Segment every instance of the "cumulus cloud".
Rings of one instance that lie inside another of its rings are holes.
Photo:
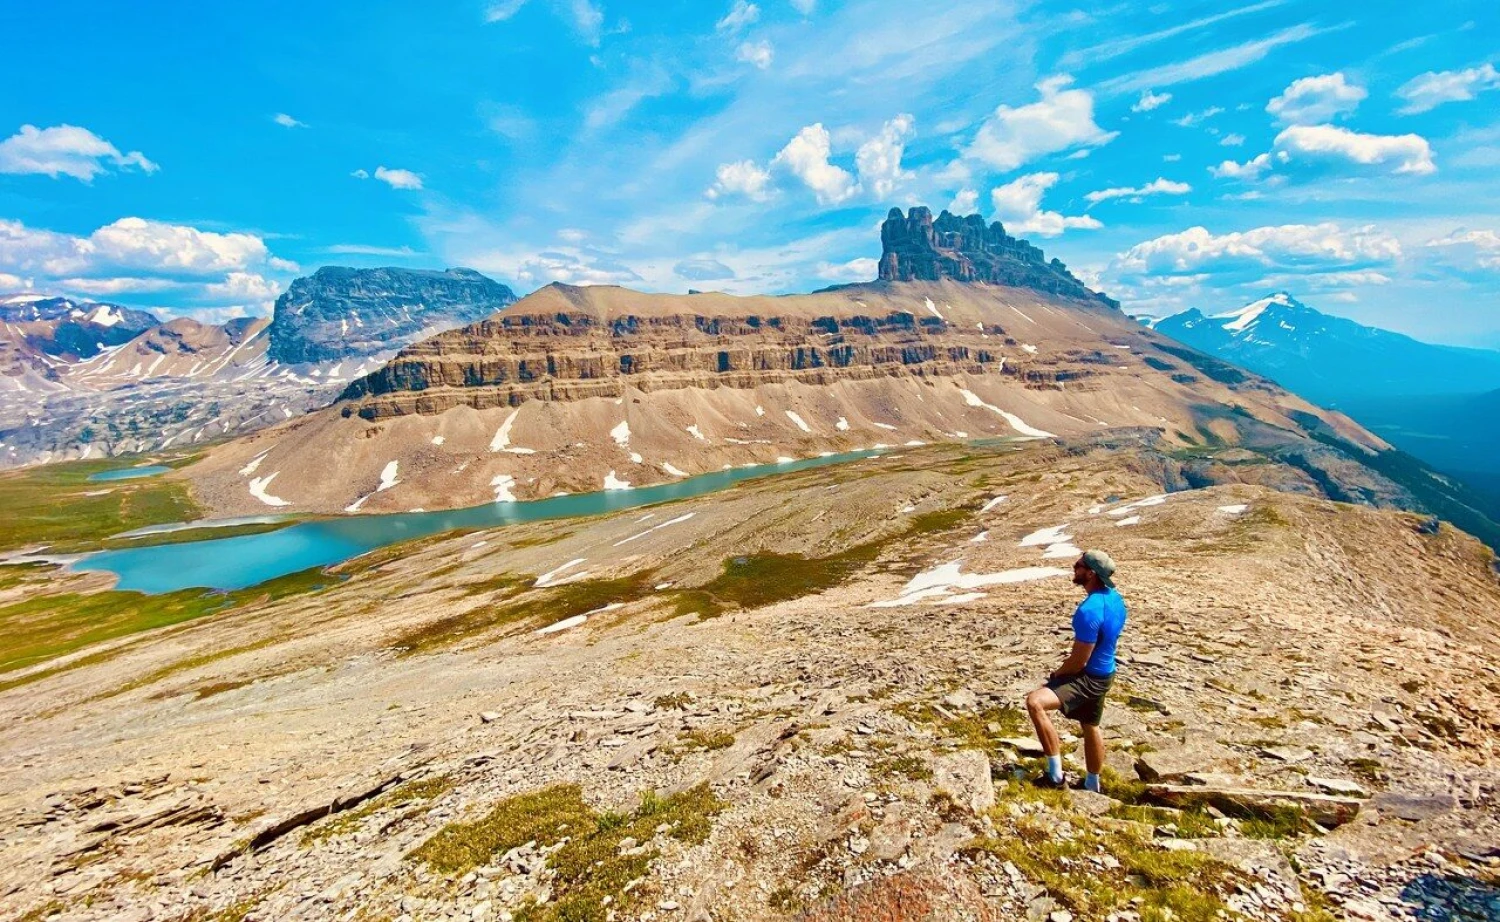
[[[878,198],[888,197],[902,181],[910,177],[911,173],[903,171],[901,165],[905,144],[914,134],[914,118],[909,114],[901,114],[885,123],[877,135],[867,140],[858,148],[855,159],[860,185]]]
[[[1452,102],[1473,100],[1481,92],[1500,89],[1500,72],[1489,62],[1477,67],[1454,71],[1428,72],[1412,79],[1398,89],[1396,95],[1407,102],[1399,111],[1404,114],[1414,114],[1428,111],[1440,105]]]
[[[227,274],[224,281],[205,285],[202,292],[208,299],[225,302],[248,303],[265,306],[269,306],[281,292],[281,285],[254,272],[235,271]]]
[[[60,290],[92,297],[110,297],[128,294],[155,293],[184,288],[183,283],[172,279],[141,277],[123,277],[83,278],[56,279],[52,284]]]
[[[555,281],[576,285],[615,285],[641,281],[641,276],[627,265],[609,257],[572,250],[541,252],[523,260],[513,273],[517,280],[525,284],[544,285]]]
[[[307,125],[288,114],[284,113],[278,113],[273,117],[273,121],[280,126],[290,129],[307,127]]]
[[[1104,226],[1091,216],[1065,216],[1058,212],[1041,210],[1042,197],[1059,179],[1059,173],[1045,172],[1024,175],[1009,183],[991,190],[991,201],[995,218],[1003,222],[1012,233],[1030,233],[1045,237],[1058,236],[1068,229],[1097,229]]]
[[[959,215],[968,215],[976,212],[978,207],[978,192],[971,188],[964,188],[957,193],[948,207],[949,212]]]
[[[1218,143],[1222,146],[1242,146],[1245,142],[1246,138],[1242,135],[1237,133],[1231,133],[1222,137]]]
[[[1481,229],[1477,230],[1457,230],[1447,236],[1427,241],[1426,247],[1440,251],[1446,262],[1460,268],[1491,270],[1500,270],[1500,234],[1493,230]]]
[[[716,259],[708,257],[696,257],[679,261],[672,269],[678,277],[691,281],[705,281],[737,278],[733,269]]]
[[[1155,94],[1149,88],[1142,93],[1138,101],[1131,106],[1131,112],[1149,112],[1169,102],[1172,98],[1172,94],[1168,93]]]
[[[716,182],[704,193],[712,201],[725,196],[740,195],[755,201],[765,201],[769,196],[768,187],[771,173],[760,167],[753,161],[747,160],[722,164],[716,169]]]
[[[756,4],[747,2],[743,0],[735,0],[728,13],[716,23],[716,29],[721,32],[734,33],[756,22],[760,16],[760,9]]]
[[[850,172],[830,162],[831,140],[829,133],[820,122],[802,129],[773,159],[772,165],[784,168],[803,182],[806,187],[813,191],[820,204],[838,204],[851,198],[859,190],[854,178]]]
[[[758,41],[746,41],[740,44],[736,50],[736,61],[751,64],[763,71],[771,66],[774,56],[774,50],[769,41],[760,40]]]
[[[111,171],[111,166],[118,169],[136,168],[148,174],[156,172],[160,167],[138,151],[123,153],[114,145],[84,128],[66,124],[42,129],[29,124],[21,126],[18,133],[0,142],[0,174],[40,174],[52,177],[69,176],[89,184],[95,176]]]
[[[219,233],[127,216],[96,230],[86,238],[26,227],[20,222],[0,220],[0,266],[57,277],[123,268],[195,275],[207,275],[263,265],[278,268],[287,264],[273,258],[260,236],[244,233]]]
[[[1342,72],[1336,72],[1331,74],[1302,78],[1293,82],[1279,95],[1269,101],[1265,110],[1284,125],[1308,125],[1326,123],[1339,116],[1353,112],[1368,93],[1363,87],[1348,83]]]
[[[1112,187],[1088,193],[1084,197],[1091,205],[1112,199],[1123,198],[1138,200],[1149,195],[1184,195],[1191,191],[1191,186],[1187,183],[1172,181],[1159,177],[1156,180],[1138,187]]]
[[[848,282],[870,281],[878,276],[878,261],[873,258],[864,257],[854,259],[844,263],[818,262],[816,269],[817,276],[825,279]]]
[[[1314,225],[1298,224],[1259,227],[1246,231],[1215,235],[1200,225],[1137,244],[1118,256],[1111,267],[1122,276],[1187,275],[1206,273],[1263,273],[1267,269],[1302,272],[1346,271],[1392,264],[1402,256],[1402,246],[1397,238],[1370,225],[1347,229],[1331,221]]]
[[[1340,159],[1362,165],[1389,166],[1398,174],[1430,174],[1436,170],[1430,146],[1426,140],[1415,134],[1391,136],[1359,133],[1340,127],[1329,125],[1306,126],[1296,125],[1281,132],[1274,141],[1275,148],[1293,158],[1324,159]]]
[[[1118,132],[1106,132],[1094,122],[1094,97],[1090,91],[1068,88],[1072,82],[1072,76],[1060,75],[1042,81],[1036,85],[1041,97],[1039,101],[1018,107],[1002,105],[982,124],[965,154],[999,171],[1009,171],[1042,156],[1082,146],[1093,147],[1107,143],[1117,136]]]
[[[373,174],[373,178],[379,181],[384,182],[396,189],[411,190],[419,190],[424,187],[420,175],[405,169],[395,169],[378,166]],[[372,174],[363,169],[358,169],[349,174],[356,179],[364,180],[372,178]]]

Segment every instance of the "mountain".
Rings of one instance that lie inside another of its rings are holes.
[[[515,301],[513,290],[468,268],[434,271],[393,268],[359,269],[329,266],[296,281],[275,301],[269,357],[283,364],[322,362],[387,353],[394,343],[407,342],[435,329],[479,320]]]
[[[934,281],[945,278],[966,282],[980,282],[1028,289],[1070,298],[1092,299],[1117,309],[1118,303],[1085,287],[1058,258],[1047,261],[1042,249],[1008,235],[998,220],[987,226],[981,215],[973,214],[961,218],[943,210],[935,221],[928,207],[912,207],[904,217],[899,208],[892,208],[880,231],[883,250],[879,265],[879,279],[887,281]]]
[[[1395,333],[1323,313],[1303,304],[1285,292],[1278,292],[1231,312],[1207,315],[1195,308],[1154,322],[1152,329],[1179,341],[1263,375],[1315,402],[1331,406],[1352,398],[1478,393],[1500,386],[1500,352],[1429,344]]]
[[[296,280],[278,303],[275,318],[240,318],[213,325],[179,317],[162,324],[151,313],[30,293],[0,299],[0,467],[152,451],[195,444],[247,432],[293,418],[329,403],[349,381],[373,371],[409,341],[488,314],[515,299],[509,288],[465,268],[440,272],[398,269],[357,270],[326,266],[310,277]],[[278,342],[284,355],[301,360],[287,362],[272,355]]]

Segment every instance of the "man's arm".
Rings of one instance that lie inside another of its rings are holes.
[[[1050,679],[1064,678],[1071,676],[1083,671],[1096,644],[1075,639],[1073,645],[1071,653],[1061,666],[1051,674]]]

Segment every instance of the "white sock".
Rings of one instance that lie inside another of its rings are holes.
[[[1101,792],[1100,779],[1100,775],[1095,773],[1087,773],[1084,784],[1085,790],[1097,793]]]
[[[1060,783],[1063,779],[1062,759],[1061,755],[1053,755],[1047,757],[1047,768],[1048,774],[1052,781]]]

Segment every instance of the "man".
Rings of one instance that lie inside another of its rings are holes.
[[[1073,565],[1073,582],[1088,593],[1073,613],[1073,647],[1067,659],[1051,675],[1047,683],[1026,696],[1027,709],[1047,758],[1047,771],[1037,784],[1058,788],[1064,783],[1060,742],[1047,711],[1060,710],[1064,717],[1080,721],[1084,742],[1087,773],[1084,788],[1098,793],[1105,746],[1099,724],[1105,699],[1114,676],[1116,647],[1126,621],[1126,605],[1114,586],[1115,565],[1107,553],[1090,549]]]

